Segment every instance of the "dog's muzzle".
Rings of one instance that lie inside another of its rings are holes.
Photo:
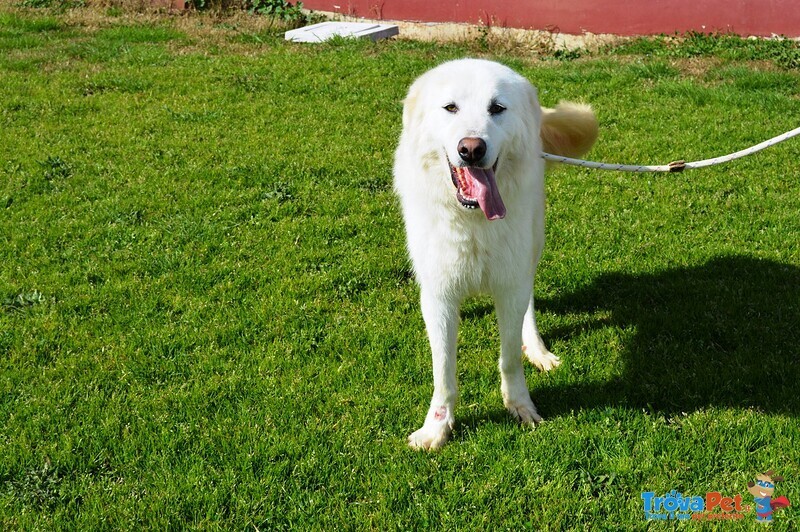
[[[465,207],[471,209],[480,208],[488,220],[495,220],[505,218],[506,209],[496,184],[495,173],[498,160],[490,167],[486,168],[473,165],[485,158],[486,150],[485,140],[473,137],[466,137],[459,142],[458,149],[463,165],[454,165],[446,155],[451,177],[456,190],[456,199]]]

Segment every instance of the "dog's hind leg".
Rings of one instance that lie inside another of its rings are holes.
[[[560,365],[561,360],[547,349],[538,331],[534,309],[534,292],[532,291],[523,322],[522,335],[522,350],[530,362],[539,369],[543,371],[548,371]],[[534,214],[534,225],[533,229],[535,238],[532,279],[535,278],[536,270],[543,251],[545,237],[544,224],[544,203],[540,203]]]
[[[501,353],[499,363],[501,379],[501,390],[505,406],[511,414],[524,423],[532,424],[542,421],[532,401],[528,390],[521,358],[521,334],[525,304],[524,298],[517,297],[516,291],[512,290],[499,297],[495,296],[495,302],[501,339]]]
[[[449,301],[447,297],[439,296],[422,288],[421,305],[432,353],[434,389],[432,400],[423,426],[408,437],[409,446],[415,449],[435,450],[444,445],[452,432],[454,424],[454,412],[457,396],[456,356],[459,301]]]
[[[558,357],[550,352],[545,345],[538,331],[535,318],[534,305],[534,298],[532,294],[524,317],[522,333],[523,344],[522,349],[529,361],[540,370],[544,371],[548,371],[560,365],[561,361]]]

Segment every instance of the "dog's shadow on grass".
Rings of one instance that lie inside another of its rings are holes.
[[[614,326],[631,331],[631,336],[625,340],[621,370],[617,376],[605,382],[581,384],[558,384],[559,378],[548,385],[533,387],[532,395],[544,416],[551,417],[575,410],[614,406],[644,408],[665,413],[687,412],[710,406],[753,408],[770,413],[800,414],[800,269],[793,266],[742,256],[727,256],[714,259],[700,266],[673,269],[651,274],[612,273],[601,275],[586,287],[554,299],[537,300],[538,310],[563,314],[605,312],[610,318],[588,326],[598,328]],[[577,328],[545,331],[545,342],[558,338],[567,340],[586,331],[585,325]],[[568,364],[572,353],[560,353]]]

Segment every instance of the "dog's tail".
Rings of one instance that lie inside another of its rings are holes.
[[[543,108],[540,133],[544,152],[562,156],[575,158],[587,153],[597,139],[599,131],[598,122],[592,109],[589,105],[570,102],[560,102],[554,109]]]

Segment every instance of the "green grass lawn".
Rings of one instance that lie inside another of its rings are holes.
[[[391,168],[405,90],[416,76],[444,60],[470,55],[491,56],[519,70],[538,86],[545,106],[564,98],[593,103],[601,123],[601,138],[590,156],[600,161],[653,164],[705,158],[735,151],[798,126],[800,91],[797,45],[694,36],[683,45],[661,38],[591,53],[541,56],[487,44],[349,43],[310,46],[286,44],[274,27],[242,17],[161,17],[13,8],[0,6],[0,528],[29,530],[306,529],[645,529],[641,492],[738,495],[752,506],[746,483],[769,468],[786,477],[775,492],[800,506],[800,141],[795,140],[729,165],[675,175],[631,175],[560,167],[548,174],[548,242],[537,280],[539,323],[544,339],[564,365],[547,375],[526,367],[531,394],[546,422],[533,431],[520,426],[503,410],[496,362],[500,346],[490,299],[473,299],[463,307],[459,359],[460,403],[453,440],[438,454],[408,450],[405,439],[424,419],[432,386],[429,349],[405,252],[400,214],[391,187]],[[775,530],[800,525],[793,506],[776,514]],[[721,528],[758,529],[752,507],[741,520]]]

